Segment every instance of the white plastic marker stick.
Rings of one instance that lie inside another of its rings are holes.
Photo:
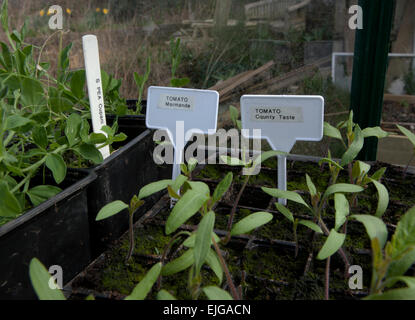
[[[183,161],[183,155],[186,142],[190,140],[195,133],[202,134],[212,134],[216,132],[219,100],[219,95],[217,91],[150,86],[148,90],[146,117],[146,127],[154,129],[161,129],[166,130],[174,149],[174,157],[172,175],[174,181],[181,172],[180,165]]]
[[[261,137],[267,140],[272,149],[289,153],[294,145],[296,141],[320,141],[323,137],[324,105],[324,98],[320,96],[296,96],[250,95],[245,95],[241,97],[241,112],[242,128],[249,129],[247,138],[260,138],[251,134],[253,129],[261,129]],[[285,191],[287,187],[286,156],[278,156],[278,188]],[[279,199],[280,204],[286,205],[286,199]]]
[[[107,136],[107,134],[100,129],[106,125],[106,117],[105,112],[103,91],[102,87],[100,65],[98,45],[97,37],[93,35],[86,35],[82,37],[86,76],[92,121],[93,133],[101,133]],[[106,159],[110,154],[109,145],[99,149],[104,159]]]

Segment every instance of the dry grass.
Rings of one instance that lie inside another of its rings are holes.
[[[170,77],[170,68],[169,47],[167,43],[166,33],[172,32],[167,27],[162,30],[163,25],[179,23],[191,15],[201,18],[202,13],[212,11],[210,1],[203,1],[192,7],[190,14],[187,2],[181,7],[173,7],[168,10],[161,10],[161,1],[152,1],[134,0],[133,15],[127,22],[120,21],[112,14],[103,15],[102,8],[108,8],[111,12],[112,4],[118,2],[113,0],[101,1],[88,0],[80,1],[60,0],[59,4],[64,10],[64,25],[63,46],[73,43],[70,59],[70,69],[84,68],[82,48],[82,36],[86,34],[93,34],[97,36],[99,45],[101,67],[116,78],[122,80],[121,95],[127,98],[134,98],[138,95],[133,76],[134,71],[142,74],[145,69],[146,58],[150,55],[152,71],[147,85],[168,85]],[[46,13],[52,2],[44,0],[27,1],[21,0],[9,0],[9,18],[11,27],[19,29],[27,18],[29,22],[29,35],[26,42],[40,47],[54,31],[48,29],[47,25],[49,18]],[[57,68],[57,60],[59,49],[59,35],[57,34],[49,40],[42,54],[42,61],[47,61],[51,63],[51,73],[55,72]],[[97,16],[100,24],[90,29],[89,24]],[[0,41],[8,42],[4,32],[0,32]],[[67,7],[72,11],[69,15],[66,11]],[[100,8],[100,13],[95,12],[95,8]],[[41,10],[45,12],[43,16],[39,15]]]

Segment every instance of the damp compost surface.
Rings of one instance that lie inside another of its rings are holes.
[[[253,300],[307,300],[324,299],[324,282],[325,262],[314,259],[326,238],[315,233],[304,227],[299,226],[297,230],[298,234],[299,250],[296,257],[292,225],[282,214],[275,210],[274,199],[261,191],[262,186],[275,187],[277,176],[276,161],[267,161],[259,174],[251,177],[237,208],[234,224],[251,213],[261,211],[270,211],[274,217],[270,223],[257,229],[250,234],[233,238],[226,246],[222,245],[223,254],[236,285],[240,287],[244,299]],[[135,248],[133,256],[127,264],[125,260],[128,250],[128,239],[126,234],[113,244],[112,248],[102,255],[71,283],[71,299],[78,299],[92,293],[98,298],[111,299],[121,299],[128,295],[141,280],[152,265],[161,260],[163,252],[171,237],[165,235],[164,228],[166,220],[170,212],[168,195],[164,195],[150,212],[138,221],[135,226]],[[347,227],[347,236],[344,247],[351,263],[362,266],[364,287],[361,291],[349,290],[344,264],[339,255],[334,255],[331,260],[330,287],[330,299],[359,299],[365,296],[370,283],[371,267],[370,242],[362,225],[351,220]],[[391,235],[401,216],[415,205],[413,194],[415,178],[411,173],[403,177],[401,168],[382,163],[376,163],[371,170],[370,174],[382,167],[387,168],[382,182],[389,191],[390,199],[389,207],[383,217]],[[234,181],[229,191],[215,209],[216,216],[215,231],[220,237],[224,236],[233,202],[241,187],[244,176],[239,176],[240,168],[217,165],[207,165],[192,178],[208,184],[212,192],[220,180],[231,170],[234,174]],[[308,200],[305,174],[310,175],[318,190],[323,191],[327,188],[330,177],[328,170],[313,162],[288,161],[288,190],[297,190]],[[188,269],[172,276],[163,276],[160,282],[154,286],[148,299],[154,299],[159,289],[165,289],[179,299],[192,299],[187,289]],[[374,214],[377,206],[377,196],[376,189],[369,187],[358,196],[357,205],[351,209],[351,214]],[[204,266],[202,286],[219,285],[226,289],[226,277],[221,284],[210,268]],[[288,207],[298,218],[311,219],[310,215],[302,206],[288,201]],[[182,255],[188,249],[178,244],[162,263],[167,263]],[[190,231],[194,231],[201,217],[195,215],[180,229]],[[334,225],[334,211],[327,209],[324,218],[329,228]],[[349,182],[346,172],[339,177],[338,182]],[[206,298],[202,294],[199,299]]]

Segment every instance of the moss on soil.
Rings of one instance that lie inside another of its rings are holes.
[[[312,246],[315,256],[327,237],[320,235],[312,236],[312,231],[299,224],[297,231],[299,245],[303,246],[298,257],[294,258],[294,249],[258,246],[252,246],[245,248],[245,244],[230,242],[226,247],[222,247],[231,273],[237,285],[241,283],[243,271],[247,274],[243,287],[244,299],[324,299],[324,280],[325,262],[313,259],[307,274],[303,275],[308,251]],[[163,210],[152,220],[152,224],[146,224],[136,230],[135,252],[130,262],[125,264],[124,259],[128,249],[128,242],[126,237],[106,255],[106,260],[95,274],[90,276],[93,281],[88,281],[88,275],[78,285],[103,292],[110,292],[124,295],[128,294],[157,260],[148,257],[148,255],[160,255],[171,237],[165,235],[161,222],[166,220],[171,210]],[[390,193],[390,205],[384,217],[384,221],[396,224],[400,216],[415,204],[415,200],[412,196],[413,190],[413,179],[402,181],[391,180],[386,173],[384,183]],[[263,185],[272,187],[275,179],[275,170],[266,169],[256,176],[251,177],[250,186],[246,189],[241,202],[256,209],[238,208],[235,215],[235,223],[250,214],[268,207],[270,198],[255,186]],[[305,173],[309,174],[319,191],[324,191],[331,179],[327,170],[321,171],[317,164],[297,162],[288,163],[289,175],[293,179],[288,182],[288,190],[306,190]],[[351,220],[348,224],[348,235],[344,246],[350,257],[351,263],[363,266],[364,275],[371,275],[371,259],[369,255],[357,254],[355,249],[370,249],[370,244],[363,226]],[[274,213],[274,219],[268,224],[252,232],[256,239],[293,241],[292,224],[282,214]],[[335,299],[354,298],[352,293],[348,293],[348,283],[344,275],[344,265],[338,255],[333,255],[330,279],[331,297]],[[179,299],[191,299],[187,288],[188,272],[184,271],[176,275],[163,278],[163,287]],[[359,195],[357,208],[351,208],[351,213],[375,213],[377,205],[376,189],[371,185]],[[230,169],[226,166],[207,166],[197,175],[196,179],[220,180]],[[215,228],[226,229],[232,203],[221,203],[216,210]],[[310,216],[308,210],[299,204],[288,202],[288,208],[296,215]],[[216,284],[218,281],[211,270],[207,268],[203,272],[203,285]],[[334,222],[334,211],[329,205],[324,215],[330,229]],[[229,199],[235,199],[240,187],[241,179],[237,175]],[[197,225],[201,219],[200,215],[195,215],[187,223]],[[337,182],[348,182],[347,174],[342,174]],[[364,276],[364,285],[367,290],[370,280],[370,276]],[[209,183],[212,193],[216,184]],[[155,299],[155,289],[149,297]],[[273,162],[269,161],[266,166],[273,167]]]

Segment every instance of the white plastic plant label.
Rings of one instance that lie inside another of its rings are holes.
[[[92,125],[94,133],[100,133],[108,135],[100,129],[106,125],[106,119],[103,93],[101,77],[100,64],[98,46],[97,37],[93,35],[86,35],[82,37],[86,76],[88,91],[91,113]],[[99,149],[104,159],[106,159],[110,154],[109,145]]]
[[[289,153],[294,145],[296,141],[320,141],[323,137],[324,105],[324,98],[320,96],[289,96],[267,95],[245,95],[241,97],[241,116],[242,128],[247,129],[247,134],[257,132],[252,129],[261,129],[261,137],[250,135],[245,138],[266,139],[270,145],[272,149]],[[282,190],[286,190],[286,157],[278,157],[278,187]],[[279,202],[285,205],[286,201],[280,199]]]
[[[175,155],[172,177],[173,181],[180,173],[180,165],[183,160],[183,153],[186,142],[190,140],[193,134],[197,133],[202,134],[212,134],[216,132],[219,100],[219,95],[217,91],[150,86],[148,90],[146,117],[146,127],[154,129],[162,129],[166,130],[174,147]]]
[[[253,95],[245,95],[241,97],[241,115],[242,125],[244,129],[261,129],[262,138],[266,139],[274,150],[290,152],[296,141],[320,141],[323,136],[324,102],[324,98],[320,96],[295,96]],[[255,138],[251,136],[249,138]]]

